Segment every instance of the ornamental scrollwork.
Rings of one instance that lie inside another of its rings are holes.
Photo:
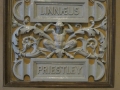
[[[20,57],[34,58],[38,56],[43,55],[47,58],[53,58],[51,57],[55,54],[57,57],[57,58],[61,58],[66,55],[68,58],[73,59],[74,59],[74,55],[79,54],[85,57],[86,58],[90,58],[100,60],[103,62],[105,62],[104,58],[105,52],[107,45],[107,40],[106,35],[105,35],[98,29],[100,28],[106,31],[107,29],[107,16],[102,22],[101,24],[96,26],[94,21],[92,20],[90,21],[91,25],[91,26],[83,28],[81,24],[76,24],[75,26],[79,29],[75,31],[72,25],[68,23],[64,23],[59,20],[55,23],[50,23],[43,28],[42,30],[43,26],[41,23],[36,23],[36,24],[32,26],[26,24],[30,21],[27,18],[23,23],[23,24],[18,23],[14,18],[13,20],[13,28],[17,27],[12,36],[12,45],[15,55],[15,62]],[[19,48],[19,46],[18,41],[19,43],[18,37],[27,33],[29,33],[32,32],[36,35],[38,35],[38,38],[36,38],[32,36],[27,36],[23,38],[22,43],[22,49]],[[82,46],[80,47],[77,46],[77,44],[80,40],[82,42]],[[28,48],[31,48],[32,46],[33,50],[32,52],[26,52]],[[82,36],[86,35],[86,33],[88,34],[88,39],[87,39]],[[92,50],[92,52],[88,52],[87,48],[91,48]],[[39,44],[41,41],[44,47],[40,47]],[[100,38],[98,40],[94,37],[97,36]],[[98,52],[96,52],[97,47],[99,48]],[[52,34],[53,38],[50,35],[49,37],[50,32]],[[69,36],[66,40],[66,36],[68,34]],[[45,53],[48,52],[49,52],[49,54]],[[50,27],[53,26],[52,28]],[[75,54],[70,54],[73,53]]]

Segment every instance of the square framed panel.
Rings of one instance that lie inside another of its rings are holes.
[[[28,87],[51,88],[95,88],[105,88],[114,87],[114,68],[115,58],[114,60],[115,54],[115,17],[116,19],[115,12],[115,0],[63,0],[65,1],[57,0],[4,0],[4,41],[4,52],[3,50],[4,56],[4,87]]]

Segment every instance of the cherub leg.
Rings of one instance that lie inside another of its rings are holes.
[[[67,51],[69,51],[73,49],[77,46],[77,41],[75,39],[71,39],[73,40],[68,41],[65,46],[64,49]]]
[[[69,41],[68,41],[65,46],[64,49],[65,50],[65,54],[72,59],[74,59],[74,56],[69,53],[68,52],[75,48],[77,45],[77,41],[73,39]]]
[[[56,49],[53,42],[49,41],[48,39],[44,39],[43,42],[43,44],[46,48],[47,49],[52,52],[46,57],[48,58],[53,57],[51,56],[55,53],[54,52]]]
[[[56,49],[54,43],[48,40],[49,39],[44,39],[43,42],[43,44],[46,48],[47,49],[50,51],[54,51]]]

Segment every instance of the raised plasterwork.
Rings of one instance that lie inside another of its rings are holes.
[[[57,60],[54,58],[47,60],[49,59],[41,58],[32,58],[30,64],[24,64],[23,60],[19,60],[15,63],[13,67],[13,71],[16,77],[21,80],[24,80],[24,75],[26,75],[26,74],[30,76],[31,81],[79,81],[77,82],[81,81],[84,82],[88,81],[88,77],[92,75],[92,77],[93,75],[95,80],[98,80],[102,78],[105,72],[105,69],[103,63],[97,60],[94,61],[96,62],[92,65],[89,64],[89,60],[87,59],[77,59],[73,61],[73,60],[66,59],[60,60],[62,59],[57,59]]]
[[[65,1],[57,0],[18,0],[15,4],[13,8],[13,23],[12,25],[15,30],[14,31],[12,37],[12,45],[14,53],[15,59],[14,61],[13,72],[16,77],[21,80],[24,80],[24,75],[29,75],[30,77],[30,81],[72,81],[87,82],[90,75],[94,76],[94,80],[99,80],[104,76],[105,72],[105,68],[104,64],[107,63],[105,59],[105,53],[107,46],[107,17],[105,16],[106,12],[106,11],[104,4],[102,3],[106,1],[104,0],[63,0]],[[30,63],[29,64],[25,64],[24,62],[24,58],[28,58],[30,59]],[[89,63],[90,58],[94,60],[94,64],[93,65],[89,64]],[[79,55],[80,55],[84,57],[79,59],[74,56]],[[93,5],[89,7],[89,2],[93,3]],[[90,19],[88,18],[92,16],[95,19],[89,20]],[[77,44],[81,41],[82,45]],[[88,26],[84,26],[84,24],[89,24]],[[89,37],[85,38],[86,34]],[[24,36],[23,39],[19,37]],[[44,22],[48,22],[45,25]],[[41,56],[43,57],[41,58],[37,58]],[[32,48],[31,52],[29,49]],[[33,35],[29,34],[31,33],[35,35]],[[96,22],[99,21],[99,23]],[[56,56],[56,58],[53,57]],[[28,3],[30,4],[25,4]],[[88,50],[90,49],[91,51]]]
[[[95,2],[92,0],[90,1],[95,3],[94,4],[93,6],[89,6],[89,0],[62,0],[64,1],[58,0],[60,1],[56,0],[29,0],[27,1],[31,4],[25,6],[25,4],[24,0],[22,0],[18,1],[14,6],[13,11],[14,16],[18,19],[23,21],[25,16],[29,16],[30,18],[30,22],[57,22],[59,19],[61,22],[65,22],[82,23],[88,23],[88,19],[90,16],[94,17],[95,22],[96,21],[99,21],[103,19],[105,15],[106,12],[105,7],[102,3],[96,0],[95,1]],[[101,0],[103,1],[105,0]]]

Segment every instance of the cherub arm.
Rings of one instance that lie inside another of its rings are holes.
[[[68,33],[74,33],[74,31],[73,27],[69,24],[68,25],[68,29],[66,29],[64,30]]]
[[[51,28],[53,29],[49,29],[49,27],[53,24],[51,23],[49,24],[44,28],[44,32],[51,32],[55,29]]]

